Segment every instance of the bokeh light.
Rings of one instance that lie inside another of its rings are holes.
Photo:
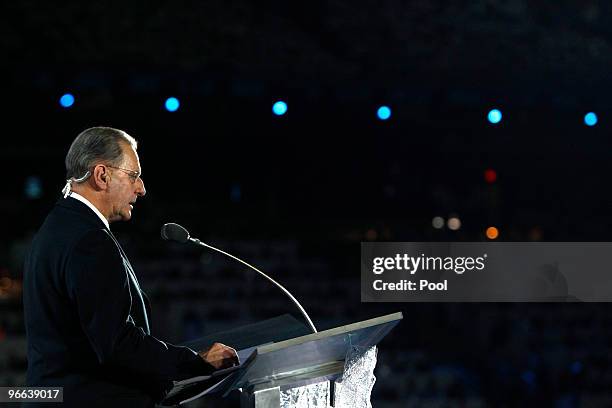
[[[444,227],[445,222],[444,218],[440,217],[441,216],[437,216],[432,219],[432,224],[433,228],[438,229],[440,229]]]
[[[584,117],[584,122],[587,126],[591,127],[596,125],[598,123],[598,119],[597,115],[593,112],[588,112]]]
[[[286,103],[283,101],[278,101],[273,104],[272,110],[275,115],[280,116],[284,115],[287,111],[288,108]]]
[[[59,100],[60,105],[64,108],[69,108],[73,106],[75,102],[75,98],[72,94],[68,93],[67,93],[63,95],[62,95]]]
[[[462,224],[459,218],[457,217],[452,217],[448,219],[447,224],[448,228],[451,230],[455,231],[460,229]]]
[[[499,235],[499,231],[496,227],[492,226],[491,226],[486,229],[486,235],[488,239],[493,240],[497,239]]]
[[[498,109],[494,109],[490,110],[487,116],[488,121],[492,124],[498,124],[502,119],[502,114],[500,110]]]
[[[391,116],[391,109],[387,106],[380,106],[377,111],[377,115],[380,120],[388,120]]]
[[[180,106],[180,101],[175,97],[168,97],[165,102],[165,106],[166,110],[170,112],[174,112],[178,110]]]
[[[495,170],[491,169],[486,169],[484,173],[484,177],[486,182],[490,184],[494,183],[497,179],[497,174]]]

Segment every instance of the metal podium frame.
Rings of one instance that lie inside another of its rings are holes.
[[[395,313],[283,341],[257,347],[254,356],[248,366],[238,374],[224,394],[226,397],[232,389],[240,391],[241,408],[279,408],[281,391],[324,381],[331,381],[330,393],[333,393],[333,381],[343,373],[346,354],[355,346],[369,348],[379,343],[386,335],[403,317],[401,312]]]

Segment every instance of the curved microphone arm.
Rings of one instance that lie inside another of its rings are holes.
[[[249,267],[254,270],[267,279],[284,292],[293,302],[298,308],[307,322],[314,334],[318,332],[314,325],[310,318],[304,309],[294,296],[286,289],[282,285],[278,283],[270,277],[258,269],[244,261],[230,254],[219,249],[209,245],[203,242],[196,238],[189,237],[188,240],[194,243],[211,249],[221,253],[234,259]]]

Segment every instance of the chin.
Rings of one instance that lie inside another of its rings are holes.
[[[109,222],[124,221],[129,221],[131,218],[131,211],[128,211],[117,214],[109,219]]]

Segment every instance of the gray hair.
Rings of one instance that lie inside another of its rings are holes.
[[[92,127],[81,132],[72,143],[65,159],[66,173],[67,179],[77,179],[82,178],[89,172],[96,163],[103,162],[112,166],[120,166],[123,161],[123,156],[121,147],[121,143],[127,143],[135,149],[137,148],[137,144],[136,140],[125,132],[121,130],[108,127]]]

